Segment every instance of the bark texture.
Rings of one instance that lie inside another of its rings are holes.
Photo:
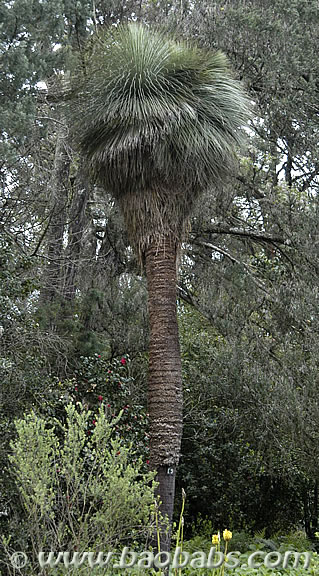
[[[65,271],[65,275],[63,291],[63,295],[65,299],[71,301],[75,299],[80,264],[83,241],[86,225],[86,210],[90,192],[89,179],[86,165],[82,160],[75,179],[73,190],[73,200],[71,208],[69,231],[69,241],[67,255],[67,261]]]
[[[43,284],[44,285],[41,296],[42,303],[47,304],[54,301],[57,296],[61,296],[62,291],[63,271],[63,241],[67,216],[69,181],[70,157],[65,127],[61,127],[57,137],[54,165],[52,175],[49,183],[48,190],[51,201],[51,209],[50,224],[48,228],[47,237],[48,249],[47,253],[48,259],[44,275]]]
[[[176,261],[177,255],[175,239],[166,237],[160,242],[152,242],[145,253],[145,261],[148,286],[148,298],[150,334],[149,387],[150,442],[150,451],[151,465],[157,470],[158,490],[162,504],[161,511],[163,515],[167,515],[171,526],[173,512],[176,470],[179,461],[182,432],[182,391],[181,362],[178,331],[176,303]],[[165,535],[162,531],[161,540],[162,551],[170,548],[170,532]]]

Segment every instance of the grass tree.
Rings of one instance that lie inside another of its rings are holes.
[[[99,35],[91,47],[84,81],[78,88],[74,107],[76,136],[98,182],[116,198],[122,211],[130,240],[145,268],[147,278],[150,333],[148,396],[149,403],[151,464],[157,471],[162,510],[172,521],[176,469],[180,456],[183,402],[182,396],[181,361],[179,342],[176,303],[176,289],[177,259],[193,207],[200,194],[219,185],[228,172],[242,137],[241,126],[247,119],[247,100],[238,82],[232,78],[225,56],[221,52],[211,53],[186,42],[176,40],[143,25],[130,24]]]

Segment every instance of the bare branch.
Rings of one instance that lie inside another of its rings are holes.
[[[217,224],[217,225],[205,230],[200,231],[205,234],[221,234],[238,236],[242,237],[246,237],[259,242],[264,242],[274,244],[286,244],[288,240],[280,236],[274,236],[264,233],[260,233],[255,231],[235,228],[225,225],[221,224]]]
[[[217,246],[210,243],[198,240],[197,243],[219,253],[220,253],[233,262],[244,268],[249,276],[257,287],[267,294],[267,296],[273,300],[271,295],[263,283],[256,279],[249,269],[251,266],[239,260],[225,250]]]

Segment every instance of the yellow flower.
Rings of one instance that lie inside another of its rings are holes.
[[[226,529],[223,532],[223,537],[226,542],[232,539],[232,532]]]
[[[212,544],[218,544],[220,539],[219,536],[219,534],[213,534],[212,537]]]

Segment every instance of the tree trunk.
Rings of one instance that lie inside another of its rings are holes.
[[[288,186],[290,188],[292,187],[292,183],[293,161],[293,157],[294,139],[292,135],[288,135],[286,139],[287,151],[287,158],[285,170],[285,179]]]
[[[148,287],[148,298],[149,320],[150,329],[148,398],[150,423],[150,452],[151,466],[157,470],[157,479],[159,483],[158,493],[162,502],[160,510],[162,514],[168,516],[170,529],[167,533],[161,527],[161,550],[169,550],[170,545],[175,489],[176,468],[179,462],[182,432],[182,392],[181,361],[178,331],[176,303],[176,243],[174,239],[165,237],[161,242],[152,242],[146,252],[146,271]]]
[[[309,507],[309,497],[308,486],[307,483],[305,489],[304,487],[303,499],[304,517],[305,531],[307,536],[310,537],[311,535],[311,525]]]
[[[48,248],[47,251],[48,261],[44,272],[43,285],[41,296],[41,302],[44,304],[49,304],[54,301],[56,297],[61,295],[63,272],[63,241],[67,216],[69,178],[70,158],[66,133],[66,127],[62,126],[59,131],[57,138],[53,171],[48,187],[48,191],[51,196],[51,214],[47,237]]]
[[[63,291],[63,296],[66,300],[73,301],[76,294],[77,283],[80,264],[83,239],[86,223],[86,210],[90,192],[88,175],[85,163],[82,160],[75,179],[72,207],[71,208],[69,232],[69,241],[67,253],[67,261],[65,271],[65,275]]]

